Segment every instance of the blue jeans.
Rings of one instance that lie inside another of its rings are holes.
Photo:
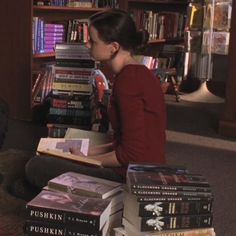
[[[42,155],[40,156],[36,156],[30,159],[27,163],[25,167],[25,171],[27,180],[33,185],[41,189],[42,188],[47,185],[48,181],[53,178],[66,172],[70,171],[79,173],[92,176],[110,180],[124,183],[125,179],[121,176],[117,174],[114,170],[110,168],[106,168],[92,167],[78,164],[78,163],[62,159],[55,157],[50,156]]]

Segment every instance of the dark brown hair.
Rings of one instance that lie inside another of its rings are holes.
[[[111,9],[109,10],[103,11],[95,14],[90,17],[90,23],[98,32],[100,39],[107,43],[116,42],[120,44],[123,49],[128,50],[132,52],[135,52],[146,45],[149,38],[149,33],[145,30],[137,31],[135,23],[130,15],[125,11],[118,9]]]

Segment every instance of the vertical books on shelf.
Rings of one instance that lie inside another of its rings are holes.
[[[212,236],[214,231],[212,227],[212,222],[213,216],[212,211],[213,197],[209,183],[202,175],[191,174],[185,169],[177,167],[160,166],[149,164],[130,164],[127,173],[127,190],[125,194],[124,203],[123,224],[126,231],[133,233],[127,235],[159,235],[158,233],[165,235],[165,233],[174,233],[180,232],[179,236],[194,229],[198,233],[204,230],[208,230]]]

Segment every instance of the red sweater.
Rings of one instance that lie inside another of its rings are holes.
[[[159,80],[154,76],[150,70],[143,65],[127,65],[122,70],[115,78],[111,98],[109,109],[109,116],[112,127],[114,131],[114,145],[117,159],[124,168],[114,168],[114,170],[120,174],[125,175],[127,166],[129,162],[165,163],[165,147],[166,111],[163,93],[161,89]]]

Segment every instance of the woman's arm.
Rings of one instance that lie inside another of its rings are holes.
[[[100,161],[101,162],[103,167],[120,167],[121,165],[117,160],[115,151],[113,149],[113,144],[111,143],[105,143],[107,144],[98,145],[94,146],[89,149],[88,156],[85,157],[88,158]],[[81,156],[84,156],[80,151],[79,149],[72,149],[69,151],[73,154]]]
[[[98,155],[90,156],[85,157],[88,158],[100,161],[101,162],[103,167],[121,167],[121,165],[118,161],[116,157],[116,155],[115,151],[112,151],[110,152]]]
[[[105,144],[92,146],[90,147],[88,152],[88,156],[91,156],[103,154],[113,151],[113,144],[111,143],[107,143]]]

